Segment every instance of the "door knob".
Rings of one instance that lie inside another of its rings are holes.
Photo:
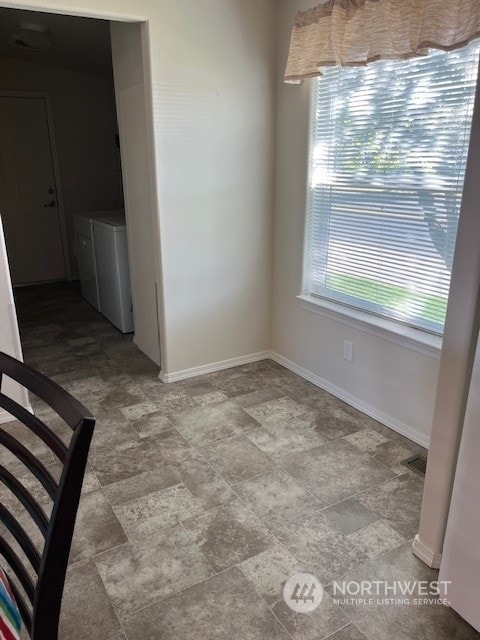
[[[44,204],[44,208],[51,208],[56,206],[56,201],[51,201],[49,202]]]

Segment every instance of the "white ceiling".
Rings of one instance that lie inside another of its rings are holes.
[[[111,74],[111,54],[109,28],[108,21],[46,13],[9,9],[0,9],[0,55],[28,61],[75,69],[103,75]],[[32,23],[46,27],[50,33],[51,42],[45,50],[33,50],[16,46],[12,42],[12,35],[24,22]]]

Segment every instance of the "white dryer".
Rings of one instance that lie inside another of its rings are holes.
[[[129,265],[125,215],[123,211],[80,213],[75,217],[76,250],[79,265],[82,295],[113,324],[124,333],[134,332],[133,309]]]

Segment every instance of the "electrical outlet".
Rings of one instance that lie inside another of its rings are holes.
[[[344,340],[344,351],[343,356],[345,360],[349,362],[353,362],[354,343],[350,341]]]

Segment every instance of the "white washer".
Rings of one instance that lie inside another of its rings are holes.
[[[113,324],[124,333],[134,332],[133,309],[129,265],[126,226],[125,218],[123,212],[96,214],[92,219],[93,238],[100,308],[101,313]]]
[[[76,214],[74,218],[75,245],[75,254],[77,258],[79,271],[81,290],[82,295],[97,311],[101,311],[100,306],[93,239],[91,214],[86,213],[84,214]]]
[[[75,251],[78,259],[82,296],[123,333],[133,332],[134,328],[126,228],[126,224],[124,211],[105,211],[103,212],[87,212],[75,215]]]

